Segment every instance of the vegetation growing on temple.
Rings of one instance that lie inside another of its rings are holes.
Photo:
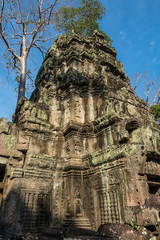
[[[158,103],[152,106],[151,107],[152,112],[154,115],[159,124],[160,124],[160,103]]]
[[[106,12],[106,8],[97,0],[81,0],[79,4],[75,6],[71,7],[66,7],[66,6],[59,8],[59,10],[56,15],[55,20],[56,18],[56,26],[59,31],[61,30],[65,33],[71,34],[75,33],[81,36],[86,36],[84,37],[92,36],[94,30],[97,30],[104,34],[105,38],[106,41],[110,43],[112,42],[111,38],[106,34],[102,31],[100,30],[99,25],[99,21],[102,20],[102,19]]]

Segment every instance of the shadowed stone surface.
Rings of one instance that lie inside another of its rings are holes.
[[[107,223],[109,224],[101,225],[98,231],[98,235],[101,236],[106,237],[110,237],[123,240],[130,240],[128,239],[135,240],[147,240],[152,239],[153,236],[152,235],[147,229],[143,228],[141,228],[137,231],[135,230],[130,226],[123,224],[119,224]]]
[[[0,121],[0,194],[1,216],[1,230],[4,234],[9,235],[14,232],[41,232],[42,228],[74,226],[97,231],[101,224],[110,223],[130,223],[132,216],[137,225],[151,226],[159,222],[160,203],[160,128],[154,119],[149,106],[137,97],[130,86],[130,82],[124,71],[123,65],[116,58],[116,50],[105,42],[102,35],[96,32],[90,39],[81,38],[75,35],[71,36],[64,35],[55,40],[52,46],[49,50],[39,71],[35,82],[36,88],[29,100],[22,98],[17,107],[14,118],[14,124],[3,118]]]

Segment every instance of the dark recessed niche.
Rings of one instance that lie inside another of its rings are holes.
[[[4,165],[0,165],[0,182],[3,182],[4,177],[5,173],[5,166]]]
[[[149,194],[156,194],[160,189],[160,177],[159,176],[151,175],[147,175],[147,180],[148,184]]]
[[[160,185],[154,185],[156,186],[149,185],[149,193],[151,194],[155,194],[159,191],[160,187]]]
[[[126,130],[130,133],[131,133],[138,128],[139,128],[139,125],[137,121],[135,120],[132,121],[127,123],[126,126]]]

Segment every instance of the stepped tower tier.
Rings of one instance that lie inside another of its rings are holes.
[[[29,100],[22,98],[17,107],[14,118],[14,123],[9,123],[4,119],[0,119],[0,161],[1,181],[0,186],[1,222],[6,232],[12,232],[20,230],[31,231],[38,231],[46,227],[66,227],[72,225],[93,230],[97,230],[100,225],[106,223],[130,223],[132,215],[138,225],[155,225],[159,220],[160,204],[160,128],[154,119],[149,106],[135,95],[130,85],[130,80],[126,75],[122,64],[116,58],[116,50],[105,41],[102,34],[95,32],[91,38],[83,38],[76,35],[69,36],[65,35],[58,37],[48,51],[35,81],[36,87]]]

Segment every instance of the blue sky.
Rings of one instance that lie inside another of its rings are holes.
[[[101,0],[101,1],[107,10],[106,16],[103,19],[100,24],[100,28],[110,36],[114,42],[113,41],[113,45],[117,51],[117,59],[123,63],[126,73],[130,78],[132,83],[133,74],[137,73],[139,74],[142,72],[149,71],[149,77],[152,77],[155,81],[158,87],[160,87],[160,26],[160,0]],[[6,79],[6,72],[5,67],[1,62],[0,67],[0,118],[5,117],[10,120],[12,115],[14,112],[16,104],[16,94],[13,88]],[[139,89],[139,94],[142,95],[141,89]],[[8,78],[12,79],[13,75]],[[39,68],[41,64],[41,60],[39,66]]]
[[[123,63],[126,73],[130,78],[133,83],[133,77],[135,73],[148,72],[148,77],[147,82],[151,79],[155,81],[156,85],[160,88],[160,32],[159,28],[160,20],[160,0],[131,0],[133,1],[126,0],[100,0],[107,9],[107,13],[101,24],[102,30],[106,32],[112,39],[114,41],[113,44],[117,51],[117,59]],[[143,90],[139,84],[138,94],[143,98]]]
[[[107,9],[107,14],[103,20],[102,25],[103,30],[109,34],[114,41],[113,45],[114,45],[118,53],[118,58],[124,65],[126,71],[130,76],[134,73],[139,72],[146,70],[151,71],[155,77],[159,77],[160,73],[159,71],[160,61],[160,32],[159,28],[160,20],[160,0],[154,0],[153,1],[147,0],[135,0],[131,1],[125,0],[102,0],[102,2]]]

